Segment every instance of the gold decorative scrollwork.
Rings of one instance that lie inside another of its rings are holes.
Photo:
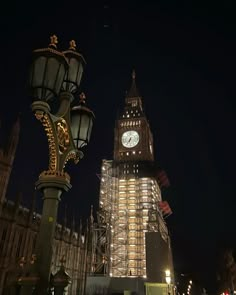
[[[40,120],[43,126],[46,133],[48,139],[49,149],[49,170],[55,171],[57,166],[57,158],[56,153],[57,155],[56,149],[55,138],[54,140],[53,130],[51,126],[51,123],[48,114],[41,111],[36,111],[35,116],[38,120]]]
[[[72,158],[76,164],[79,160],[79,154],[74,150],[69,151],[70,145],[70,136],[68,126],[66,120],[62,118],[58,119],[54,124],[50,116],[50,115],[45,112],[41,110],[37,110],[35,113],[35,117],[41,122],[43,126],[47,136],[49,148],[49,166],[48,171],[54,172],[56,173],[59,168],[58,166],[60,163],[60,154],[64,158],[63,163],[61,168],[63,169],[68,161]]]
[[[56,123],[56,128],[60,152],[62,153],[66,150],[70,143],[69,133],[68,131],[68,127],[66,121],[63,119],[62,119]]]
[[[64,168],[65,166],[69,160],[74,160],[74,162],[76,165],[79,161],[79,155],[74,151],[72,151],[68,153],[65,160],[64,164]]]
[[[48,171],[44,171],[40,174],[39,179],[45,177],[54,177],[61,178],[65,179],[70,182],[70,177],[68,173],[63,171],[47,170]]]

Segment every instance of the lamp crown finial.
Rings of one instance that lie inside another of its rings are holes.
[[[50,37],[50,42],[49,46],[51,46],[55,48],[57,48],[58,38],[55,34],[51,36]]]
[[[82,92],[79,96],[81,102],[85,102],[86,97],[84,92]]]
[[[70,46],[69,47],[70,50],[76,50],[76,44],[75,40],[71,40],[69,43]]]

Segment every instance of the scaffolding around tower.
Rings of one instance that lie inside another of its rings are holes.
[[[159,232],[163,240],[167,241],[168,233],[166,225],[157,205],[161,198],[161,194],[160,189],[155,178],[149,177],[135,177],[132,175],[127,175],[123,177],[118,177],[119,173],[119,167],[115,166],[113,161],[103,160],[102,164],[99,209],[100,228],[106,229],[103,235],[106,248],[104,245],[104,256],[106,259],[108,275],[112,277],[141,277],[146,278],[146,253],[145,232]]]

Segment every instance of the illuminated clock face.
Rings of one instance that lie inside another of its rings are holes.
[[[121,141],[123,146],[127,148],[131,148],[136,146],[139,142],[139,135],[137,131],[131,130],[132,131],[127,131],[122,134],[122,136]]]

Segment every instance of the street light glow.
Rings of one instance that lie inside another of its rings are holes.
[[[170,270],[166,269],[168,270],[165,271],[166,277],[170,276]]]
[[[171,276],[170,270],[167,269],[165,272],[166,277],[165,278],[167,284],[169,285],[171,282],[171,278],[170,274]]]

